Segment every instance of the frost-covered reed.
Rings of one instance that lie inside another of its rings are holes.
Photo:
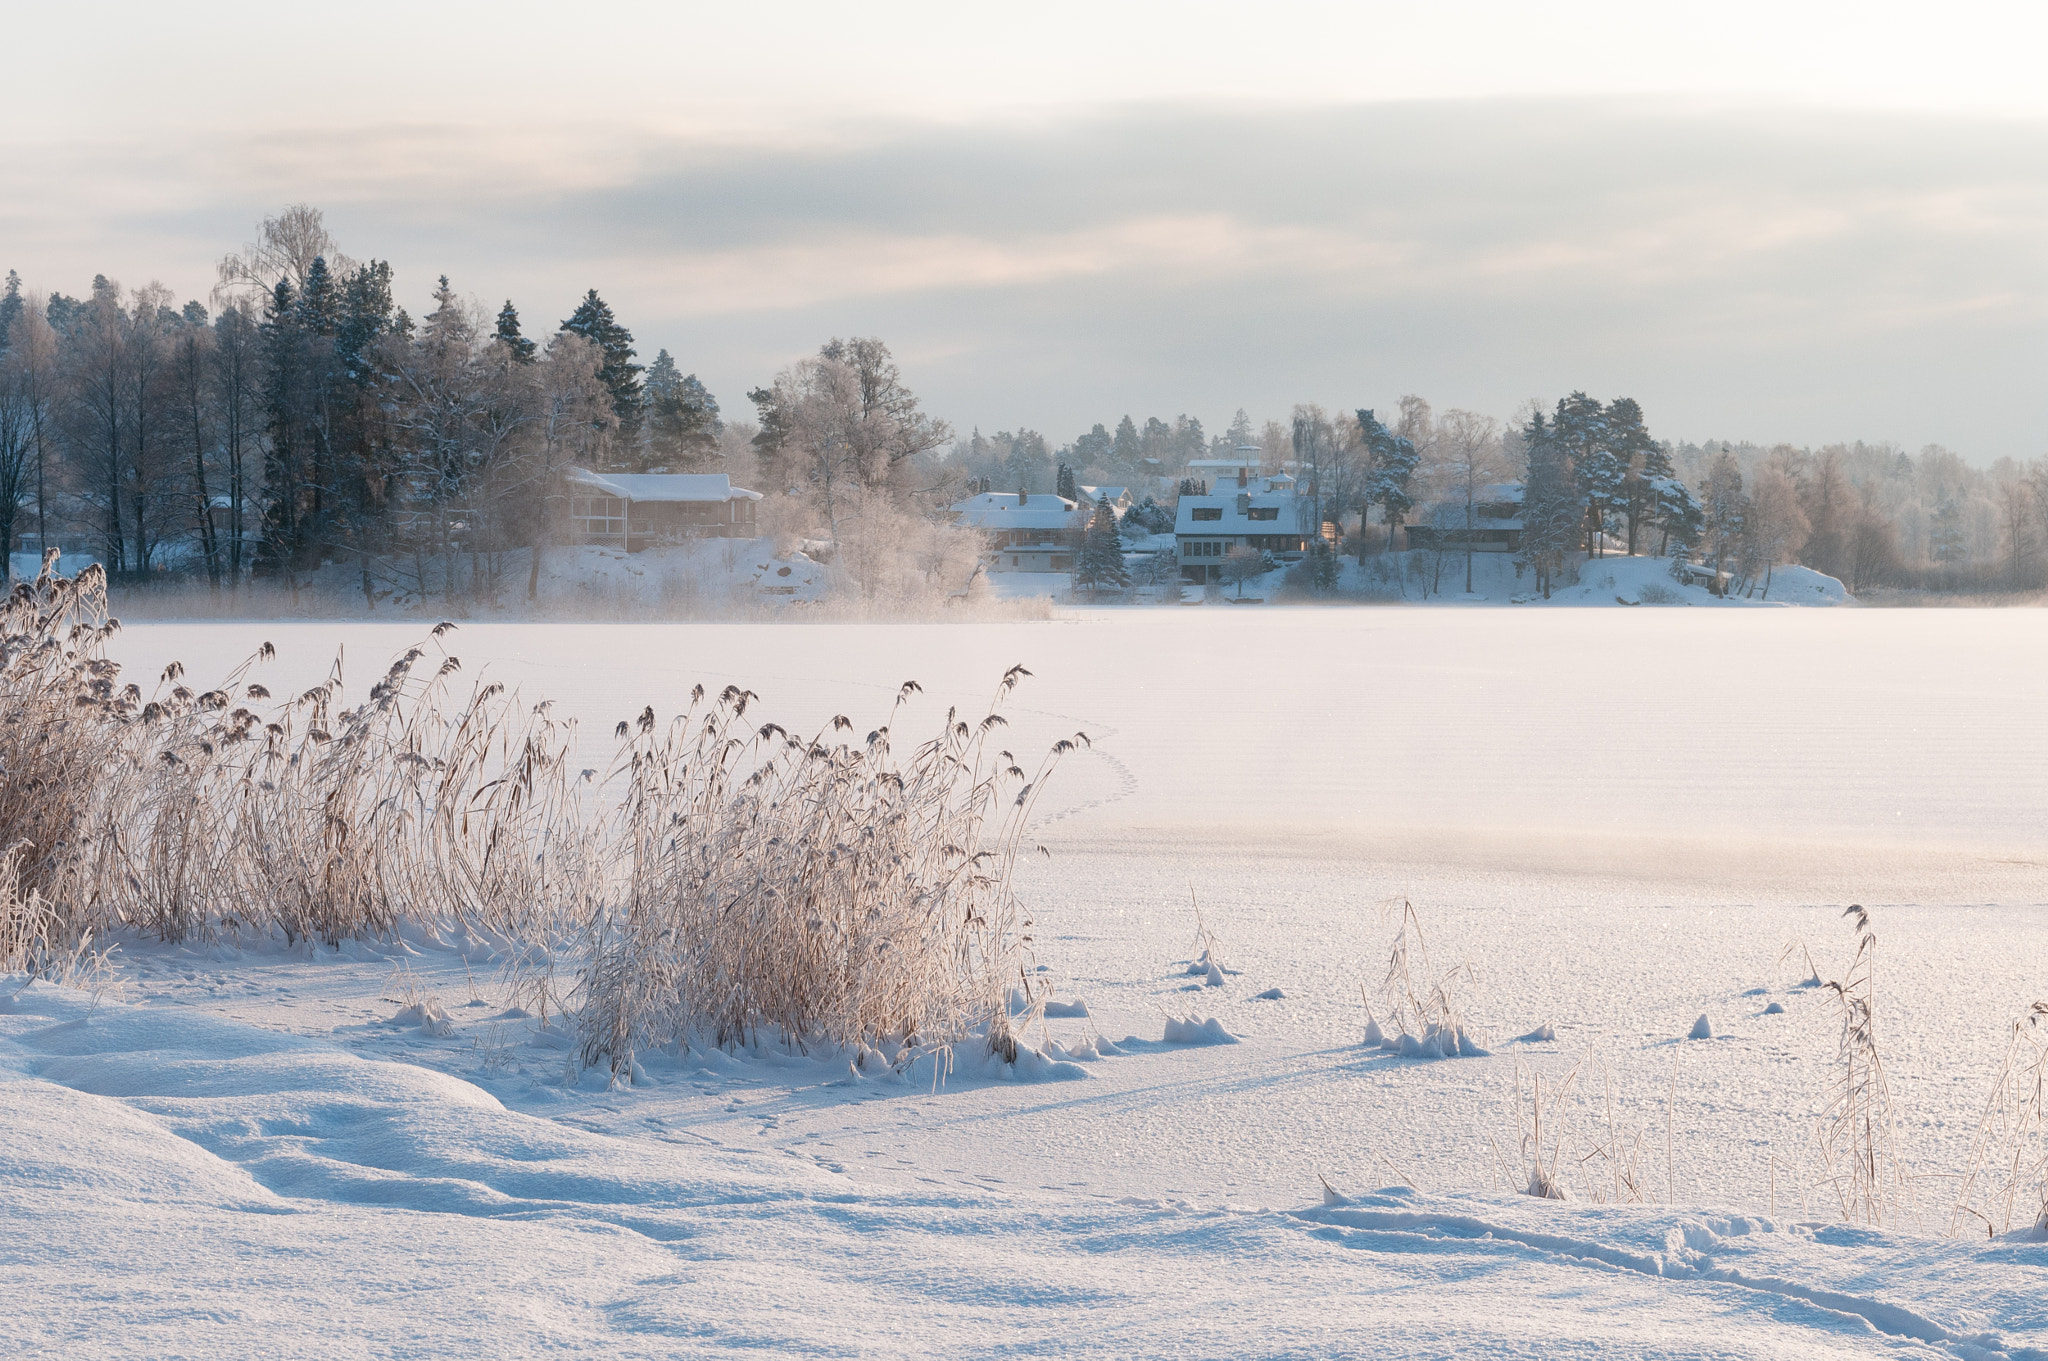
[[[435,650],[452,624],[393,661],[359,702],[349,703],[340,675],[282,700],[249,678],[253,658],[212,689],[194,689],[174,663],[148,697],[103,652],[115,629],[98,567],[67,580],[46,569],[0,608],[0,970],[59,976],[108,933],[128,928],[182,941],[274,936],[334,945],[351,936],[392,936],[404,924],[499,942],[549,1000],[565,974],[587,1061],[629,1073],[634,1051],[658,1044],[781,1041],[877,1047],[892,1057],[977,1036],[998,1056],[1014,1059],[1018,1019],[1005,1004],[1031,937],[1009,882],[1036,791],[1070,741],[1060,742],[1033,776],[996,742],[1000,713],[971,722],[950,711],[942,731],[898,761],[891,722],[854,741],[850,718],[807,740],[749,715],[754,695],[731,688],[662,729],[650,709],[620,730],[621,758],[610,778],[568,768],[574,727],[490,684],[462,686],[460,662]],[[998,702],[1029,672],[1016,666],[1001,679]]]

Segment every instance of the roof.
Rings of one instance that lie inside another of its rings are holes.
[[[1064,529],[1080,525],[1082,517],[1076,502],[1047,493],[1031,494],[1020,508],[1019,493],[982,493],[955,504],[952,509],[963,524],[991,530],[1014,529]]]
[[[738,499],[761,500],[761,493],[731,486],[728,474],[600,474],[577,466],[567,470],[568,482],[638,503],[718,503]]]
[[[1287,492],[1232,493],[1218,495],[1180,497],[1174,532],[1180,536],[1254,534],[1307,535],[1303,522],[1309,508],[1303,500]],[[1274,520],[1251,520],[1238,506],[1240,494],[1250,508],[1277,509],[1279,513]],[[1198,507],[1221,509],[1219,520],[1196,522],[1191,512]]]
[[[1092,500],[1102,501],[1103,500],[1114,501],[1124,497],[1128,494],[1129,489],[1124,486],[1084,486],[1078,489]]]
[[[1254,456],[1238,458],[1209,458],[1189,460],[1186,466],[1190,469],[1234,469],[1244,468],[1254,470],[1261,468],[1261,458]]]

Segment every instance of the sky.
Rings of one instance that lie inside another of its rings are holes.
[[[1576,389],[1641,400],[1657,433],[1677,439],[1940,442],[1975,462],[2048,455],[2048,424],[2037,398],[2048,347],[2048,92],[2035,66],[2048,41],[2048,6],[2011,4],[1269,3],[808,4],[354,4],[345,11],[276,5],[114,3],[23,8],[10,18],[11,77],[0,85],[0,261],[37,289],[82,293],[95,273],[205,298],[216,261],[286,203],[316,203],[348,254],[392,260],[402,300],[419,311],[439,273],[492,309],[509,296],[541,332],[597,287],[651,355],[665,346],[739,416],[748,390],[831,335],[882,335],[929,407],[961,429],[1038,428],[1055,444],[1121,416],[1284,417],[1293,403],[1389,407],[1403,392],[1499,416]]]

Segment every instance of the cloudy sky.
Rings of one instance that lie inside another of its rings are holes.
[[[537,331],[597,286],[651,353],[665,345],[739,415],[746,390],[832,333],[885,336],[931,407],[963,428],[1035,426],[1057,442],[1120,415],[1282,416],[1294,401],[1386,406],[1405,391],[1497,414],[1574,389],[1641,399],[1659,433],[1681,438],[1939,441],[1977,461],[2048,454],[2048,81],[2048,6],[1980,3],[1295,3],[773,4],[493,4],[50,4],[10,18],[10,75],[0,86],[0,260],[35,288],[82,292],[95,272],[205,297],[214,261],[286,202],[318,203],[349,253],[390,258],[415,309],[441,273],[492,306],[511,296]]]

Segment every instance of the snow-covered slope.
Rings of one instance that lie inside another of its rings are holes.
[[[732,1352],[869,1356],[1057,1355],[1246,1357],[1420,1354],[1734,1356],[1858,1354],[1883,1343],[1993,1356],[2045,1341],[2037,1304],[2048,1247],[2034,1242],[1950,1243],[1688,1210],[1568,1207],[1497,1194],[1423,1195],[1406,1188],[1267,1208],[1205,1194],[1164,1202],[948,1176],[942,1146],[917,1149],[929,1174],[914,1185],[884,1186],[800,1159],[736,1149],[659,1117],[607,1134],[511,1111],[474,1085],[416,1066],[362,1059],[326,1042],[276,1034],[181,1007],[127,1007],[40,986],[12,993],[0,1017],[0,1211],[9,1245],[0,1261],[12,1342],[32,1356],[673,1356]]]

